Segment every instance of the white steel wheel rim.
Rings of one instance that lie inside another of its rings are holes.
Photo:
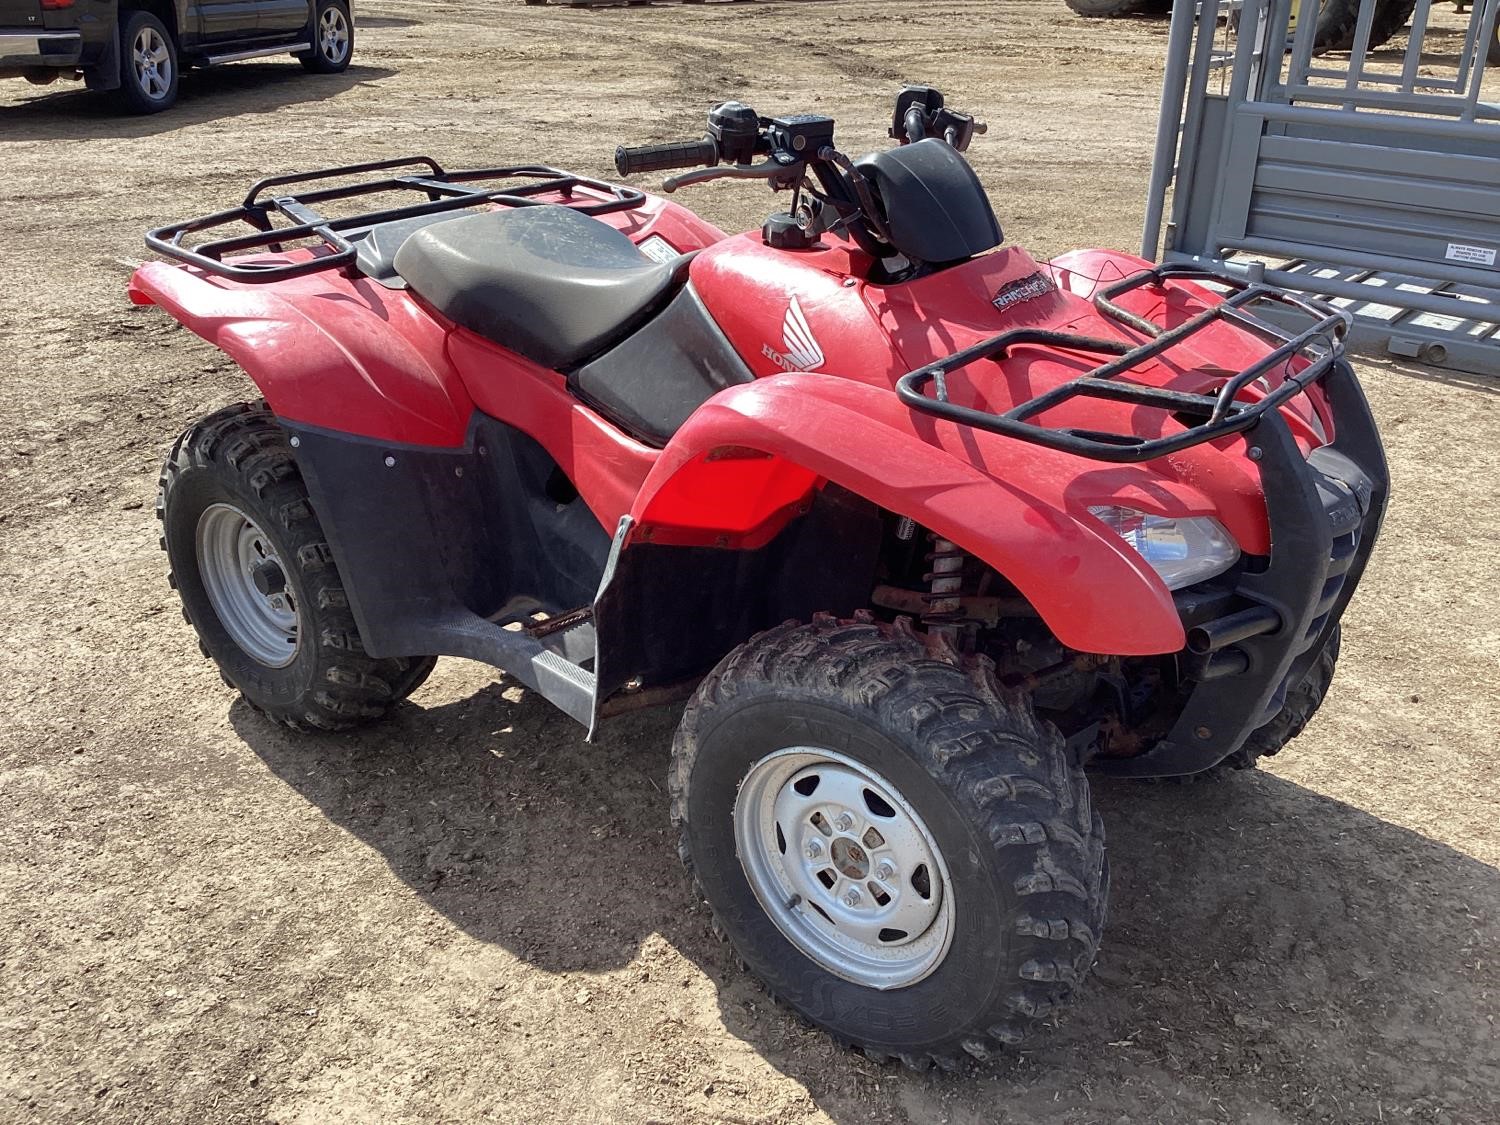
[[[349,40],[348,24],[341,10],[335,7],[329,7],[322,15],[319,27],[319,47],[324,58],[331,63],[340,63],[344,58]]]
[[[172,60],[167,42],[156,28],[148,26],[139,29],[132,46],[132,52],[135,76],[138,87],[151,100],[162,100],[170,91],[173,74]]]
[[[199,574],[212,607],[230,638],[255,661],[272,668],[285,667],[295,659],[299,645],[299,611],[283,564],[272,543],[259,526],[235,506],[221,503],[209,506],[199,518],[195,537]]]
[[[837,977],[871,988],[887,990],[914,985],[935,970],[947,954],[954,932],[954,903],[948,871],[932,833],[899,791],[876,771],[841,754],[818,748],[797,746],[779,750],[755,762],[740,785],[733,812],[736,849],[749,884],[767,915],[798,950]]]

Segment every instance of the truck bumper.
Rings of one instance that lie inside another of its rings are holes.
[[[1253,731],[1273,719],[1283,705],[1288,691],[1301,681],[1329,639],[1360,578],[1382,523],[1389,489],[1388,470],[1372,414],[1351,366],[1340,360],[1323,381],[1335,421],[1335,440],[1304,459],[1280,415],[1268,415],[1246,438],[1258,450],[1272,544],[1264,570],[1243,573],[1236,588],[1235,621],[1208,622],[1200,638],[1229,637],[1230,641],[1207,652],[1184,652],[1180,663],[1198,677],[1178,720],[1163,738],[1142,754],[1127,758],[1095,758],[1089,765],[1100,772],[1137,777],[1182,776],[1209,769],[1240,748]],[[1237,636],[1258,617],[1261,632]]]
[[[0,72],[30,70],[40,68],[66,68],[77,67],[82,59],[83,38],[80,32],[14,31],[0,31]]]

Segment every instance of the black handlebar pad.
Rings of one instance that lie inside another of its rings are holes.
[[[709,136],[696,141],[672,142],[628,148],[618,147],[615,154],[615,164],[620,176],[671,169],[717,165],[719,156],[716,142]]]

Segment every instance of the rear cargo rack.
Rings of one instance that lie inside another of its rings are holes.
[[[1100,461],[1119,463],[1139,463],[1249,429],[1266,414],[1322,379],[1342,356],[1349,316],[1322,302],[1191,265],[1165,264],[1133,274],[1102,289],[1092,300],[1099,313],[1149,338],[1143,343],[1027,328],[1010,330],[901,376],[896,385],[897,395],[908,407],[969,426]],[[1118,357],[1000,413],[952,403],[947,394],[946,375],[984,359],[1001,360],[1018,345],[1037,345]],[[1229,322],[1277,345],[1265,357],[1228,378],[1215,394],[1196,394],[1116,380],[1218,321]],[[1039,413],[1078,397],[1157,407],[1182,419],[1205,419],[1181,432],[1153,439],[1133,434],[1041,425],[1031,420]],[[1173,278],[1203,281],[1232,290],[1231,296],[1169,329],[1121,308],[1115,300],[1127,292]],[[1292,336],[1244,310],[1259,300],[1286,305],[1311,318],[1311,326]],[[1256,402],[1238,401],[1238,392],[1280,366],[1285,381]],[[928,383],[935,384],[936,398],[924,393]],[[1307,366],[1291,370],[1299,359]]]
[[[561,201],[586,214],[596,215],[638,207],[646,200],[643,192],[542,165],[531,165],[448,171],[429,157],[422,156],[338,167],[266,178],[255,183],[239,207],[151,230],[145,238],[149,248],[162,255],[239,282],[267,283],[355,264],[357,249],[344,233],[381,224],[483,206],[528,206]],[[425,195],[427,201],[335,218],[326,217],[315,209],[318,204],[380,193],[406,191]],[[286,243],[318,239],[328,252],[298,262],[226,263],[224,257],[266,251],[281,254]],[[276,190],[323,180],[405,168],[420,171],[291,193]],[[184,245],[185,236],[241,222],[253,227],[256,233],[217,239],[192,246]],[[292,225],[274,226],[274,217],[279,215]],[[531,181],[495,187],[495,181]]]

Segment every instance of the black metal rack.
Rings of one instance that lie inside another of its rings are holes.
[[[1144,343],[1027,328],[1011,330],[903,375],[895,385],[899,398],[910,407],[969,426],[1097,460],[1118,463],[1139,463],[1249,429],[1263,416],[1325,377],[1341,356],[1350,318],[1322,302],[1191,265],[1163,264],[1117,281],[1096,294],[1092,303],[1105,316],[1147,337]],[[1012,347],[1031,344],[1118,357],[999,413],[948,401],[946,375],[980,360],[1004,358]],[[1115,380],[1198,333],[1215,321],[1229,322],[1277,345],[1257,362],[1230,376],[1214,394],[1197,394]],[[1134,434],[1041,425],[1031,420],[1039,413],[1076,398],[1092,398],[1155,407],[1181,418],[1206,419],[1180,432],[1151,440]],[[1171,278],[1207,281],[1234,290],[1230,296],[1169,330],[1119,307],[1115,299],[1130,291]],[[1259,300],[1288,305],[1312,318],[1312,325],[1293,337],[1248,314],[1244,308]],[[1285,381],[1256,402],[1240,402],[1236,396],[1245,387],[1281,366]],[[936,398],[923,393],[928,383],[935,384]],[[1290,370],[1298,358],[1307,362],[1301,370]]]
[[[447,172],[431,158],[423,156],[337,167],[262,179],[253,186],[239,207],[154,229],[145,236],[151,250],[219,276],[250,283],[268,283],[354,264],[357,250],[344,233],[375,225],[494,204],[516,207],[543,204],[546,196],[563,195],[576,210],[595,215],[637,207],[646,200],[643,192],[538,164]],[[423,194],[427,201],[336,218],[325,217],[314,208],[320,203],[401,190]],[[328,252],[300,262],[228,264],[224,257],[264,251],[280,254],[287,243],[317,239]],[[271,192],[275,189],[323,180],[416,166],[426,171],[292,193]],[[185,246],[185,236],[240,222],[250,225],[256,232]],[[532,182],[498,187],[481,185],[519,180]],[[292,224],[276,227],[273,217],[278,215]]]

